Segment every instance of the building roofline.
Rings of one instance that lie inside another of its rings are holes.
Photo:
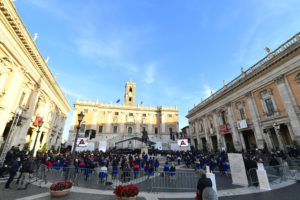
[[[56,81],[53,75],[35,43],[31,37],[27,29],[17,11],[14,4],[11,0],[3,0],[0,4],[0,10],[4,15],[6,19],[14,31],[23,46],[23,50],[26,49],[25,54],[29,57],[31,62],[33,61],[34,65],[33,65],[39,73],[41,77],[45,77],[45,81],[46,79],[50,86],[51,84],[53,90],[57,95],[60,99],[64,106],[66,111],[70,112],[71,110],[70,104],[68,102],[60,87]]]
[[[86,101],[77,99],[77,100],[74,104],[74,106],[78,105],[83,106],[102,107],[108,108],[123,109],[128,109],[135,110],[133,109],[143,110],[158,111],[156,110],[170,111],[174,112],[174,111],[178,112],[178,110],[177,106],[151,106],[137,105],[131,106],[123,104],[113,103],[103,103],[96,101]]]
[[[234,88],[240,85],[242,80],[248,79],[252,77],[253,77],[254,74],[258,73],[263,69],[267,67],[272,63],[274,63],[272,61],[276,60],[284,56],[286,51],[296,44],[299,43],[300,39],[300,32],[299,32],[292,37],[273,51],[268,53],[268,55],[263,58],[256,63],[231,81],[200,103],[190,110],[189,110],[187,115],[186,116],[187,118],[191,116],[200,110],[204,107],[213,102],[218,98],[222,96],[229,91]]]

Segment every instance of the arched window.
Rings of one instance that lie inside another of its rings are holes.
[[[128,133],[131,134],[132,134],[132,127],[128,127]]]

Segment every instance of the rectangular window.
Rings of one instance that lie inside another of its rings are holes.
[[[171,118],[172,118],[172,114],[169,114],[168,117]]]
[[[118,129],[118,126],[114,126],[113,129],[113,133],[117,133]]]
[[[146,114],[144,112],[143,117],[146,117]]]
[[[115,112],[116,117],[118,115],[120,114],[117,112]]]
[[[133,113],[129,113],[129,116],[133,116]]]
[[[99,126],[99,133],[102,133],[103,131],[103,126],[101,126],[103,125]]]
[[[83,124],[80,126],[80,132],[84,132],[85,130],[85,126],[87,125]]]
[[[172,128],[171,126],[169,129],[169,132],[170,134],[173,133]]]
[[[155,134],[158,134],[158,127],[155,127]]]
[[[275,113],[274,112],[275,110],[274,105],[271,98],[267,98],[269,99],[265,99],[266,106],[269,114]]]
[[[143,132],[146,131],[146,127],[144,127],[142,128]]]
[[[241,120],[247,119],[246,118],[245,112],[243,108],[241,108],[239,109]]]

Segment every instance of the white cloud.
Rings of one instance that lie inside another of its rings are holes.
[[[83,99],[83,97],[75,92],[72,91],[68,89],[61,87],[61,89],[63,92],[64,93],[72,97],[79,98],[79,99]]]
[[[204,98],[206,98],[210,96],[212,91],[213,93],[214,91],[208,84],[204,84],[206,85],[203,85],[204,90],[202,94],[204,95]]]
[[[154,76],[155,71],[156,67],[156,64],[154,63],[149,63],[146,67],[145,74],[146,72],[145,81],[148,85],[149,84],[153,83],[155,79]]]

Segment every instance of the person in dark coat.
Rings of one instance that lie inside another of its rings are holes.
[[[22,166],[20,171],[22,174],[20,182],[21,180],[21,182],[18,188],[19,189],[26,189],[29,183],[29,174],[32,173],[33,173],[33,167],[32,160],[27,156],[29,155],[26,155],[22,163]]]
[[[204,170],[200,170],[200,174],[201,178],[198,180],[197,187],[197,193],[196,200],[202,200],[202,196],[203,190],[207,187],[212,187],[212,182],[210,178],[207,178]]]
[[[9,175],[10,175],[8,180],[5,185],[5,189],[12,189],[10,188],[10,184],[13,180],[13,179],[17,172],[20,164],[20,157],[17,157],[15,161],[13,161],[13,163],[10,169],[9,170]]]
[[[3,165],[3,166],[0,170],[0,177],[3,177],[4,172],[8,171],[11,165],[13,164],[14,160],[14,148],[12,147],[13,148],[9,150],[6,155],[5,158]]]

